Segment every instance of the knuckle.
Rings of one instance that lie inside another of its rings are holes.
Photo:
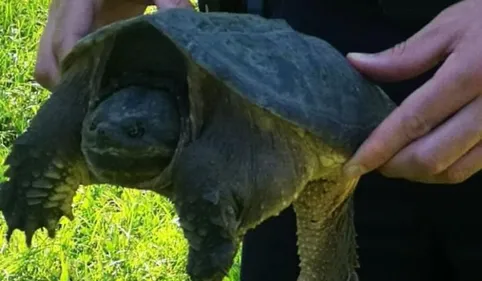
[[[447,86],[453,91],[457,91],[461,93],[472,93],[473,89],[478,88],[478,84],[480,84],[480,74],[478,74],[479,70],[476,69],[481,67],[476,63],[459,63],[454,65],[449,69],[437,71],[434,75],[432,79],[436,81],[450,81],[450,84]],[[452,60],[462,62],[467,61],[466,55],[459,52],[451,52]]]
[[[436,158],[434,157],[428,157],[425,155],[421,153],[415,153],[412,157],[414,165],[418,168],[420,173],[427,175],[435,175],[440,173],[444,170],[444,166],[443,163]]]
[[[464,182],[468,177],[467,172],[466,174],[463,170],[455,169],[448,169],[444,174],[444,181],[447,183],[456,184]]]
[[[33,76],[34,76],[35,81],[41,85],[43,87],[47,89],[51,89],[53,82],[52,76],[51,75],[47,68],[42,67],[42,65],[37,64],[37,66],[35,68]]]
[[[424,135],[429,132],[431,128],[428,123],[424,118],[419,115],[415,114],[411,114],[409,115],[405,115],[402,119],[402,132],[407,140],[414,140]]]
[[[48,73],[44,69],[40,67],[36,67],[34,71],[34,78],[39,84],[43,85],[47,83],[48,83],[49,77]]]
[[[370,144],[366,146],[366,150],[369,156],[370,157],[365,157],[360,163],[364,167],[369,170],[375,169],[378,165],[378,163],[384,163],[390,159],[390,155],[387,151],[386,144],[379,140],[372,140]]]
[[[390,54],[394,56],[399,56],[404,54],[407,46],[407,41],[404,41],[397,44],[390,49]]]
[[[380,174],[387,178],[396,178],[400,177],[399,174],[396,173],[396,171],[394,171],[391,169],[385,167],[381,167],[383,168],[379,169]]]
[[[55,36],[51,43],[52,51],[53,55],[59,57],[57,56],[61,53],[63,45],[63,40],[59,37],[61,36]]]

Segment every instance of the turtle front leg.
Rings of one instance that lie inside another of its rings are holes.
[[[11,152],[4,163],[9,166],[4,174],[9,180],[0,184],[0,209],[3,213],[8,226],[7,241],[15,229],[25,231],[27,245],[30,246],[35,231],[43,227],[47,228],[50,237],[54,237],[59,219],[63,216],[72,219],[71,203],[79,184],[89,184],[88,171],[83,161],[80,149],[81,129],[83,119],[88,106],[89,94],[82,82],[86,80],[77,76],[64,81],[45,103],[33,119],[27,131],[20,136],[14,143]]]
[[[358,265],[356,249],[356,235],[353,218],[353,202],[352,193],[358,181],[357,180],[342,180],[338,181],[318,180],[309,183],[294,203],[294,208],[297,220],[298,251],[300,258],[300,266],[301,270],[298,281],[358,281],[355,269]]]

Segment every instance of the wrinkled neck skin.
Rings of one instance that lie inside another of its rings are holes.
[[[185,147],[191,142],[194,137],[192,129],[193,125],[193,121],[189,114],[189,108],[187,96],[183,96],[178,99],[178,105],[180,116],[180,134],[178,143],[172,159],[168,166],[155,178],[147,182],[139,184],[138,187],[140,189],[147,189],[152,190],[157,193],[168,198],[172,198],[172,171]]]
[[[175,152],[171,161],[164,171],[157,177],[145,184],[141,184],[139,188],[151,189],[159,194],[172,199],[173,177],[173,169],[177,164],[180,157],[186,146],[188,146],[198,135],[199,131],[198,127],[199,127],[198,123],[202,122],[200,116],[198,120],[193,114],[200,105],[197,103],[193,102],[188,89],[188,83],[183,86],[183,94],[178,96],[177,100],[180,117],[180,134],[178,143]]]
[[[156,177],[149,181],[141,183],[136,187],[140,189],[151,190],[159,194],[168,198],[172,198],[172,171],[185,147],[189,144],[192,138],[192,133],[190,129],[191,125],[189,118],[185,118],[181,117],[181,128],[179,141],[176,149],[172,159],[168,166]]]

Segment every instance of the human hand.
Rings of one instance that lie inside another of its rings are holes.
[[[465,0],[446,9],[420,31],[406,41],[390,49],[377,54],[348,54],[348,59],[362,73],[377,80],[394,81],[412,78],[426,71],[444,61],[434,76],[414,92],[378,126],[361,146],[344,168],[349,176],[358,176],[377,169],[385,176],[427,183],[460,183],[482,169],[482,0]]]
[[[96,29],[116,21],[140,15],[142,15],[150,4],[155,4],[158,9],[167,9],[177,7],[193,8],[188,0],[82,0],[52,0],[49,9],[48,20],[40,41],[34,75],[36,80],[44,87],[50,90],[58,83],[59,77],[59,66],[61,61],[70,51],[76,43],[79,40]]]

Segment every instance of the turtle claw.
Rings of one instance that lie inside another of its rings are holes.
[[[33,237],[36,231],[41,228],[46,228],[50,238],[55,238],[56,231],[60,218],[64,215],[71,220],[73,219],[71,208],[50,207],[46,207],[49,199],[56,194],[51,192],[48,197],[43,198],[38,204],[29,204],[28,193],[36,189],[21,190],[24,192],[19,192],[19,187],[13,182],[7,182],[2,186],[4,187],[3,194],[11,195],[11,199],[4,203],[1,210],[3,213],[8,226],[6,237],[8,242],[16,228],[25,232],[25,241],[28,247],[31,248]]]
[[[25,232],[25,242],[28,247],[31,248],[33,238],[37,230],[44,227],[47,231],[49,238],[55,238],[56,234],[56,229],[59,220],[54,218],[51,213],[50,216],[45,219],[41,219],[38,217],[30,216],[28,220],[22,224],[19,218],[17,217],[10,221],[11,222],[7,221],[8,227],[6,237],[7,242],[10,242],[13,232],[17,229]]]
[[[65,217],[71,221],[75,220],[74,219],[74,216],[72,212],[72,211],[69,212],[64,214]]]
[[[56,235],[56,231],[58,224],[58,220],[54,219],[47,219],[45,225],[45,227],[47,230],[49,238],[54,239]]]
[[[6,241],[9,243],[14,230],[15,230],[15,228],[9,227],[8,227],[6,235]]]
[[[49,238],[54,239],[56,235],[56,230],[54,229],[47,229]]]
[[[26,243],[29,248],[31,248],[33,237],[34,236],[36,231],[41,227],[37,217],[29,216],[25,224],[24,230],[25,232]]]
[[[25,241],[28,248],[31,248],[33,237],[33,236],[35,232],[36,231],[28,232],[26,230],[25,235]]]
[[[0,211],[2,211],[8,226],[8,237],[9,239],[16,228],[25,232],[27,246],[30,247],[35,233],[39,228],[47,228],[49,238],[54,238],[61,217],[65,216],[72,221],[74,217],[72,211],[71,202],[80,183],[80,178],[72,166],[65,164],[66,160],[60,163],[59,157],[49,157],[43,155],[48,158],[43,158],[42,168],[38,168],[35,164],[39,161],[28,160],[17,166],[8,163],[10,166],[7,171],[10,176],[8,180],[0,184]]]

